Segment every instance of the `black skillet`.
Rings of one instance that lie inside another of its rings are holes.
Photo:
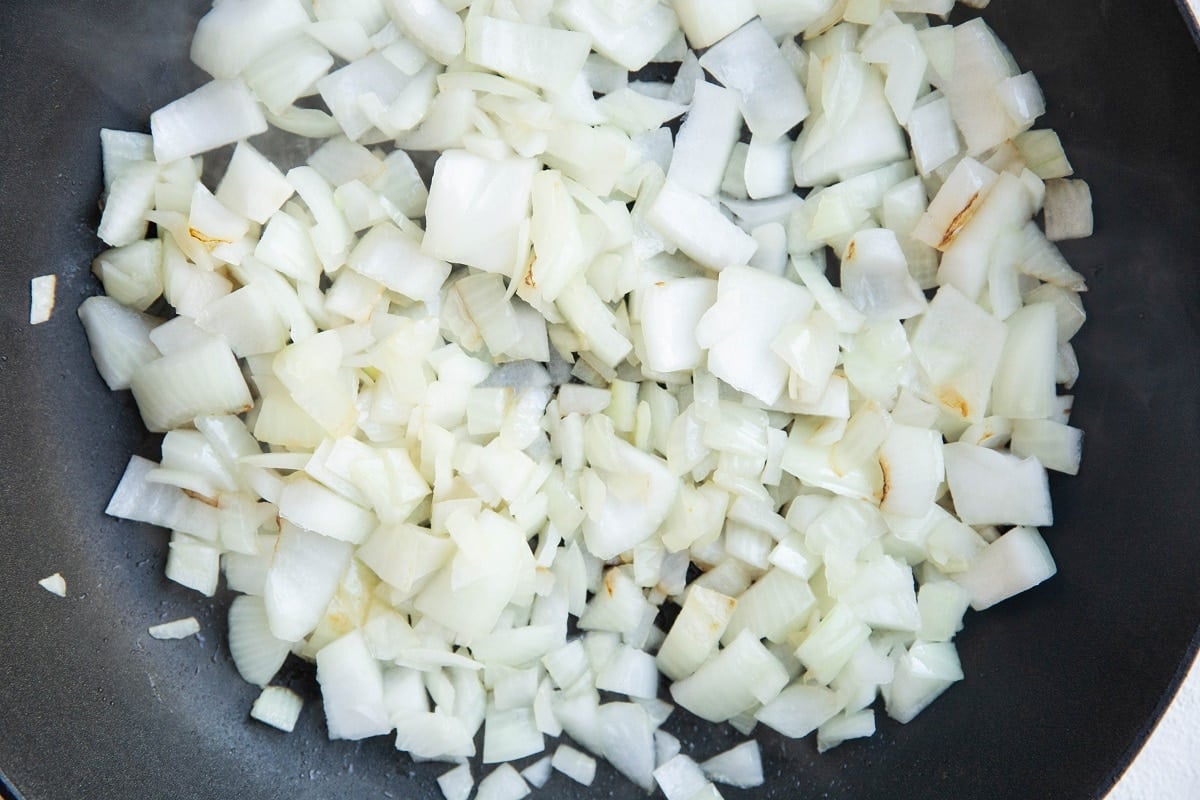
[[[0,769],[14,794],[27,800],[121,800],[136,798],[400,798],[433,800],[439,765],[415,765],[383,739],[359,744],[326,742],[318,703],[310,701],[291,737],[246,720],[255,691],[237,678],[223,642],[224,597],[210,602],[163,579],[164,532],[107,518],[101,512],[130,452],[155,453],[127,394],[109,394],[94,371],[74,308],[98,287],[89,274],[101,181],[97,133],[101,126],[145,130],[149,113],[203,80],[186,58],[190,32],[205,0],[3,0],[0,4],[0,435]],[[1051,102],[1047,123],[1060,131],[1079,174],[1090,180],[1096,203],[1097,236],[1063,248],[1089,281],[1089,322],[1076,342],[1082,369],[1074,421],[1088,432],[1083,473],[1053,484],[1058,524],[1046,533],[1061,570],[1053,582],[971,620],[958,641],[967,677],[908,727],[882,720],[879,735],[818,757],[812,743],[763,738],[768,781],[760,791],[724,793],[729,798],[797,798],[1006,800],[1100,798],[1134,755],[1172,695],[1196,647],[1200,608],[1200,151],[1200,57],[1177,8],[1168,0],[997,0],[984,14],[1026,69],[1035,70]],[[604,765],[590,791],[555,776],[543,798],[636,797],[632,788]],[[30,277],[58,273],[58,310],[45,326],[27,325]],[[707,757],[737,740],[735,734],[679,720],[674,725],[696,757]],[[147,625],[192,613],[202,621],[203,639],[169,643],[148,638]],[[70,594],[60,601],[37,587],[37,580],[55,571],[67,577]],[[311,673],[293,667],[283,679],[314,698]]]

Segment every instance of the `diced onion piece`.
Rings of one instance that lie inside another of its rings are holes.
[[[708,784],[707,778],[695,761],[683,754],[679,754],[665,763],[658,766],[653,773],[656,783],[668,800],[690,800]]]
[[[612,461],[604,466],[606,489],[604,499],[584,523],[584,536],[590,552],[600,559],[610,559],[640,544],[654,534],[671,509],[680,484],[662,460],[637,449],[614,436],[608,442]],[[594,465],[597,459],[593,456],[589,458]]]
[[[802,131],[793,150],[793,168],[798,186],[806,187],[830,184],[909,157],[909,151],[902,131],[884,94],[884,81],[875,69],[866,64],[855,54],[847,53],[834,58],[832,76],[825,78],[831,89],[822,92],[823,113],[814,115]]]
[[[321,649],[316,655],[317,679],[321,686],[325,714],[331,739],[360,739],[389,732],[392,728],[383,706],[383,686],[380,665],[370,653],[360,631],[348,634]]]
[[[671,372],[699,367],[704,354],[696,338],[695,330],[700,320],[717,299],[717,282],[707,278],[685,278],[676,280],[655,283],[645,288],[642,303],[642,331],[645,344],[647,367],[656,372]]]
[[[147,428],[152,431],[162,432],[192,421],[195,417],[203,415],[244,412],[253,405],[250,392],[229,346],[215,338],[184,350],[173,353],[142,365],[131,377],[130,387]]]
[[[199,622],[193,616],[152,626],[148,630],[149,635],[155,639],[166,640],[184,639],[197,634],[200,630]]]
[[[565,744],[561,744],[556,750],[551,761],[552,767],[578,783],[589,787],[594,780],[596,769],[596,763],[593,758]]]
[[[275,165],[247,142],[241,141],[237,146],[216,192],[216,199],[232,211],[263,225],[293,195],[294,189]]]
[[[654,657],[643,651],[624,645],[605,666],[596,672],[596,688],[605,691],[609,691],[630,697],[651,700],[657,696],[658,678]]]
[[[157,465],[141,457],[132,456],[105,510],[105,514],[131,520],[145,522],[188,533],[205,540],[215,539],[217,534],[218,517],[215,509],[172,486],[149,482],[146,478]]]
[[[453,769],[440,775],[436,780],[445,800],[468,800],[474,787],[474,782],[469,764],[463,762]]]
[[[968,422],[979,421],[985,416],[994,378],[1000,362],[1007,334],[1005,325],[980,308],[953,287],[947,286],[940,289],[921,318],[911,340],[912,350],[932,384],[933,399],[944,409]]]
[[[1057,568],[1045,542],[1036,529],[1029,527],[1015,527],[999,538],[978,555],[968,571],[955,577],[969,593],[972,607],[978,610],[983,610],[1045,581],[1056,573]]]
[[[466,26],[466,58],[472,63],[522,82],[557,93],[565,92],[582,68],[589,52],[590,42],[586,35],[577,32],[530,25],[488,17],[480,16],[468,19]]]
[[[147,133],[124,131],[102,128],[100,132],[105,191],[109,192],[115,179],[134,163],[153,161],[153,146],[152,139]]]
[[[822,684],[828,684],[836,677],[858,648],[869,637],[871,629],[844,605],[838,604],[829,612],[796,649],[796,656],[808,669],[813,677]]]
[[[693,102],[677,136],[667,179],[684,189],[705,196],[714,196],[719,188],[732,152],[741,132],[742,120],[738,94],[732,90],[697,80]]]
[[[32,326],[43,323],[50,319],[54,309],[57,275],[50,274],[33,278],[30,283],[30,304],[29,321]]]
[[[51,593],[59,597],[66,597],[67,585],[65,580],[59,572],[38,581],[39,586]]]
[[[690,676],[671,685],[671,694],[677,703],[698,716],[711,722],[723,722],[746,711],[755,705],[768,703],[774,699],[788,682],[787,671],[749,630],[744,630],[739,636]]]
[[[429,192],[427,207],[427,227],[422,246],[425,253],[448,262],[465,264],[485,271],[511,275],[518,255],[519,227],[529,213],[534,174],[537,170],[536,161],[520,159],[489,160],[464,151],[447,151],[438,159]]]
[[[969,593],[959,584],[951,580],[940,580],[923,584],[918,592],[918,605],[921,615],[921,626],[917,634],[920,639],[931,642],[950,641],[962,626],[963,616],[970,603]]]
[[[1032,130],[1019,135],[1014,141],[1028,167],[1043,180],[1069,177],[1074,171],[1066,156],[1057,133],[1052,130]]]
[[[757,11],[753,0],[677,0],[673,4],[676,12],[679,16],[680,24],[692,48],[697,49],[705,48],[725,38],[754,17]]]
[[[315,85],[341,130],[353,141],[359,141],[375,127],[364,100],[369,97],[385,111],[400,98],[414,78],[399,67],[382,52],[377,51],[360,59],[353,61],[320,79]]]
[[[870,560],[860,566],[844,588],[838,588],[837,596],[856,616],[874,628],[914,632],[920,627],[920,617],[913,581],[912,570],[905,562],[886,556]]]
[[[461,54],[465,46],[465,30],[460,17],[437,0],[393,0],[387,3],[388,11],[408,35],[412,37],[429,55],[444,64],[450,64]]]
[[[525,707],[502,710],[494,706],[488,709],[485,721],[483,754],[482,759],[484,764],[514,761],[529,755],[542,752],[544,748],[543,735],[537,726],[531,707]]]
[[[352,557],[353,549],[351,545],[284,523],[275,550],[274,558],[267,572],[264,590],[265,607],[272,634],[281,640],[295,642],[310,633],[318,623]]]
[[[169,545],[165,574],[167,578],[181,585],[194,590],[207,597],[211,597],[215,594],[219,580],[220,562],[220,551],[209,543],[181,533],[175,532]]]
[[[750,198],[759,199],[778,197],[790,193],[794,187],[794,178],[791,167],[791,155],[792,141],[785,136],[772,140],[759,136],[753,136],[747,150],[744,174],[747,194]]]
[[[477,637],[491,632],[521,583],[531,579],[534,563],[521,528],[511,521],[492,512],[486,512],[474,520],[463,517],[449,520],[447,524],[460,549],[456,556],[429,581],[414,602],[416,609],[431,619],[464,636]]]
[[[653,787],[654,752],[652,723],[642,706],[631,703],[608,703],[599,707],[598,722],[600,733],[600,744],[604,757],[620,772],[633,782],[647,791]]]
[[[277,686],[266,686],[251,706],[250,716],[255,719],[285,732],[292,732],[298,719],[303,706],[303,699],[289,688]]]
[[[93,262],[92,270],[100,279],[108,296],[126,306],[143,312],[162,294],[164,287],[162,265],[168,247],[160,240],[140,240],[127,245],[112,248],[99,254]]]
[[[567,0],[556,8],[556,12],[571,28],[591,36],[593,50],[632,72],[640,70],[653,60],[665,60],[659,54],[677,33],[678,22],[674,11],[666,5],[644,3],[630,4],[632,10],[617,14],[605,4],[596,0]]]
[[[1020,179],[1008,173],[1002,173],[982,203],[951,243],[945,247],[938,271],[938,280],[943,285],[953,285],[970,298],[979,298],[988,279],[988,265],[996,256],[999,242],[1019,229],[1034,213],[1030,194]]]
[[[943,89],[951,103],[956,122],[962,132],[969,155],[977,156],[1022,132],[1033,124],[1015,121],[1005,109],[1001,100],[1000,86],[1017,73],[1011,57],[984,20],[977,18],[953,28],[954,66]]]
[[[955,167],[931,201],[928,210],[918,223],[913,232],[914,237],[940,250],[945,250],[972,219],[998,177],[996,173],[972,158],[964,158]]]
[[[1026,73],[1011,77],[1001,82],[996,91],[998,100],[1013,122],[1024,130],[1030,127],[1046,112],[1045,100],[1040,87],[1032,73]]]
[[[810,110],[803,86],[760,20],[752,20],[724,38],[708,50],[700,59],[701,66],[716,77],[721,83],[739,93],[743,115],[752,134],[767,141],[779,140],[808,116]],[[753,4],[747,0],[726,0],[719,7],[731,14],[748,5],[753,13]],[[716,0],[707,0],[706,5],[713,9],[717,8]],[[675,8],[682,14],[679,1]]]
[[[320,260],[326,271],[334,272],[344,263],[353,243],[353,233],[336,201],[332,188],[316,170],[306,166],[292,168],[285,177],[300,196],[317,222],[310,230],[313,245]]]
[[[140,367],[158,358],[158,351],[148,335],[158,323],[157,319],[128,308],[106,296],[95,296],[87,299],[79,306],[78,313],[88,337],[93,359],[101,376],[110,389],[115,391],[129,388],[131,378]]]
[[[731,267],[722,271],[718,283],[717,302],[702,318],[697,329],[697,339],[701,347],[708,350],[708,368],[725,382],[767,404],[773,404],[785,389],[788,373],[788,366],[770,347],[787,324],[807,317],[814,305],[813,297],[806,289],[786,280],[749,267]]]
[[[747,264],[757,249],[757,242],[727,219],[706,199],[668,181],[661,189],[647,213],[647,222],[688,256],[712,270],[720,271],[730,266]]]
[[[970,525],[1007,524],[1037,526],[1047,526],[1053,522],[1046,471],[1035,458],[1022,459],[1017,456],[963,443],[955,443],[944,446],[946,476],[957,514],[962,521]]]
[[[1021,229],[1022,240],[1021,249],[1018,258],[1018,266],[1021,272],[1058,287],[1077,292],[1086,291],[1086,282],[1082,275],[1072,269],[1056,246],[1047,239],[1039,227],[1032,220]]]
[[[347,266],[365,277],[376,281],[391,290],[415,300],[432,299],[450,272],[449,264],[423,254],[419,243],[388,221],[374,227],[360,240],[347,259]]]
[[[475,797],[478,800],[518,800],[530,794],[530,789],[518,772],[511,765],[504,763],[495,769],[480,781]]]
[[[823,753],[847,740],[872,736],[876,732],[875,715],[873,710],[867,709],[851,714],[840,714],[823,724],[817,731],[817,742],[818,752]]]
[[[717,650],[718,644],[736,607],[736,599],[700,586],[693,586],[689,591],[681,611],[659,650],[656,658],[659,669],[669,678],[679,680],[692,674],[706,662]]]
[[[1054,307],[1046,303],[1034,303],[1014,312],[1006,322],[1008,332],[992,389],[992,411],[997,415],[1011,419],[1042,419],[1050,416],[1056,392],[1057,321]]]
[[[901,24],[888,27],[863,44],[862,53],[867,63],[886,64],[885,95],[898,122],[903,126],[908,123],[914,107],[925,83],[925,76],[929,60],[912,25]]]
[[[912,111],[908,120],[908,129],[911,139],[914,160],[921,175],[928,175],[959,154],[962,147],[957,129],[954,124],[949,101],[940,95],[918,103]]]
[[[191,236],[214,248],[222,244],[231,244],[242,239],[248,231],[249,225],[247,220],[222,205],[202,183],[197,183],[193,191],[188,213],[188,229]]]
[[[756,741],[750,740],[717,755],[699,764],[705,775],[712,781],[737,788],[748,789],[763,785],[764,779],[760,747]]]
[[[113,247],[130,245],[144,238],[148,228],[148,216],[155,203],[155,193],[158,176],[158,165],[148,161],[137,161],[124,168],[114,179],[108,189],[97,234],[101,240]]]
[[[205,152],[265,132],[268,126],[254,96],[241,80],[215,80],[154,112],[150,120],[156,161],[163,164]]]
[[[884,491],[880,507],[885,512],[910,517],[922,516],[935,500],[938,488],[944,477],[941,435],[937,432],[903,425],[892,425],[879,450],[879,463],[884,476]]]
[[[1011,449],[1014,454],[1023,458],[1034,457],[1048,469],[1072,475],[1078,474],[1082,455],[1083,431],[1050,419],[1040,420],[1015,420],[1013,424]]]
[[[244,595],[234,599],[230,607],[228,618],[230,654],[239,673],[248,683],[264,686],[273,678],[283,664],[291,648],[291,643],[277,638],[271,632],[263,598]]]
[[[846,297],[869,319],[906,319],[920,314],[927,304],[919,287],[909,272],[907,261],[895,233],[887,229],[862,229],[850,239],[841,261],[841,288]]]
[[[909,722],[952,684],[964,677],[956,650],[951,643],[929,643],[918,641],[899,655],[894,680],[884,687],[883,691],[888,715],[902,723]]]
[[[334,64],[334,57],[318,39],[320,30],[311,24],[307,29],[311,37],[296,38],[274,48],[258,59],[243,72],[242,77],[268,110],[268,120],[274,122],[293,109],[293,104],[302,97],[311,93],[313,85],[326,74]],[[324,40],[330,44],[328,36]]]
[[[745,631],[752,632],[756,639],[766,638],[774,642],[780,642],[805,619],[816,603],[816,599],[806,580],[800,579],[783,570],[772,569],[738,597],[736,607],[722,636],[722,642],[728,647]]]
[[[1047,237],[1051,242],[1091,237],[1094,228],[1091,191],[1086,181],[1059,179],[1047,181],[1046,186],[1045,211],[1045,227]]]
[[[818,728],[841,710],[841,705],[835,692],[825,687],[795,683],[785,689],[769,703],[756,712],[755,718],[790,738],[802,738]]]
[[[302,26],[309,22],[308,14],[299,0],[249,0],[242,2],[215,5],[199,21],[191,46],[191,58],[195,64],[216,78],[233,78],[273,46],[284,41]]]

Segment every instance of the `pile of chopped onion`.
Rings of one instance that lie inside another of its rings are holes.
[[[167,577],[205,595],[232,588],[228,644],[239,673],[264,689],[251,716],[290,731],[301,700],[272,681],[290,653],[315,663],[330,738],[389,736],[415,759],[457,763],[438,782],[446,798],[466,800],[484,764],[476,798],[519,798],[554,775],[590,785],[600,756],[640,787],[680,800],[721,797],[716,783],[750,788],[765,780],[754,741],[697,764],[661,726],[676,708],[750,736],[759,724],[826,749],[875,732],[877,696],[887,714],[905,724],[964,674],[953,641],[968,608],[983,609],[1047,580],[1057,569],[1038,528],[1053,523],[1046,471],[1077,472],[1082,433],[1068,424],[1085,285],[1052,241],[1091,234],[1091,201],[1053,131],[1033,129],[1045,106],[1040,89],[981,19],[944,25],[953,0],[357,0],[226,0],[199,21],[191,57],[213,80],[151,115],[151,133],[102,132],[106,196],[98,234],[110,246],[92,265],[105,291],[79,308],[100,374],[113,390],[131,390],[148,430],[163,433],[161,462],[133,457],[106,511],[171,530]],[[172,623],[154,635],[189,635],[193,624]]]

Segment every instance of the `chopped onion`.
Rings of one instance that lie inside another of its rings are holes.
[[[453,769],[439,776],[437,782],[445,800],[469,800],[471,792],[475,787],[469,764],[463,763]]]
[[[680,753],[654,770],[654,779],[668,800],[690,800],[707,785],[708,781],[704,773],[694,760]]]
[[[55,301],[55,295],[57,280],[57,276],[52,274],[32,278],[30,285],[30,295],[31,293],[29,320],[31,325],[41,324],[49,320],[53,312]]]
[[[38,581],[39,586],[51,593],[59,597],[66,597],[67,585],[65,580],[59,572]]]
[[[193,616],[152,626],[147,630],[151,637],[162,640],[184,639],[197,634],[200,630],[200,624]]]
[[[291,731],[302,704],[288,689],[268,686],[290,653],[316,663],[329,736],[351,739],[390,734],[414,759],[459,762],[437,780],[445,797],[466,799],[475,788],[469,758],[500,764],[479,782],[477,798],[513,800],[549,783],[555,770],[591,786],[601,756],[638,787],[681,800],[716,800],[715,781],[745,789],[764,785],[762,755],[753,740],[698,765],[662,726],[676,707],[659,698],[662,673],[683,710],[749,735],[759,722],[791,738],[816,733],[818,751],[875,732],[874,700],[906,723],[964,674],[953,643],[968,607],[983,609],[1052,577],[1056,566],[1037,528],[1053,521],[1046,470],[1078,472],[1083,432],[1068,425],[1079,366],[1071,340],[1083,324],[1086,283],[1053,243],[1092,233],[1090,189],[1077,180],[1054,131],[1033,129],[1046,100],[982,19],[931,26],[925,15],[948,16],[952,0],[613,0],[362,0],[340,4],[271,0],[222,0],[198,24],[191,55],[214,80],[151,115],[151,134],[102,130],[105,198],[93,270],[105,290],[78,309],[101,376],[113,390],[130,388],[148,429],[164,433],[161,463],[131,458],[106,512],[171,529],[166,576],[209,597],[225,584],[242,595],[229,606],[229,651],[242,678],[264,688],[250,716]],[[47,281],[31,284],[31,323],[49,317]],[[235,144],[217,180],[198,155]],[[191,618],[152,628],[152,635],[193,635]],[[271,126],[321,142],[255,139]],[[630,73],[665,62],[670,81]],[[65,595],[60,575],[41,584]]]
[[[235,665],[243,679],[252,684],[264,686],[273,678],[283,664],[291,648],[291,643],[277,638],[271,632],[265,605],[262,598],[244,595],[234,599],[229,611],[229,649]]]
[[[838,713],[840,706],[836,693],[825,687],[795,683],[784,690],[769,703],[763,706],[755,715],[759,721],[792,738],[799,738],[807,735]]]
[[[289,688],[276,686],[266,686],[251,707],[250,716],[255,719],[285,732],[293,731],[303,706],[303,699]]]
[[[151,114],[151,129],[154,142],[154,157],[161,165],[195,155],[266,132],[268,126],[254,96],[240,79],[213,81]]]
[[[316,655],[317,678],[322,688],[322,696],[330,738],[339,739],[360,739],[389,732],[392,727],[385,714],[383,704],[383,688],[381,668],[368,649],[361,633],[353,632],[322,648]]]
[[[502,764],[480,781],[475,797],[478,800],[518,800],[529,795],[530,791],[528,786],[517,771],[508,764]]]
[[[956,650],[951,643],[928,643],[917,641],[905,652],[901,652],[897,661],[895,678],[883,691],[889,715],[903,723],[909,722],[922,710],[955,682],[963,679],[963,674]]]
[[[958,516],[969,525],[1006,524],[1045,526],[1053,523],[1046,472],[1036,458],[1022,459],[1014,455],[962,443],[947,444],[944,449],[946,476]]]
[[[752,740],[736,746],[701,763],[700,766],[706,776],[712,781],[737,788],[748,789],[763,785],[764,779],[760,748],[756,742]]]
[[[753,20],[721,40],[700,58],[700,64],[724,85],[739,94],[743,116],[752,134],[769,142],[780,139],[808,116],[810,109],[801,83],[761,21]],[[744,3],[740,0],[721,4],[731,11]],[[709,6],[714,9],[717,5],[710,1]]]
[[[730,266],[747,264],[757,249],[757,244],[751,237],[727,219],[704,198],[668,181],[661,189],[647,213],[646,220],[656,231],[694,260],[714,271],[720,271]]]
[[[553,772],[552,757],[546,756],[531,764],[520,772],[522,778],[535,788],[539,789],[545,786],[552,776]]]
[[[1045,216],[1046,237],[1051,241],[1086,238],[1092,235],[1094,227],[1092,211],[1092,197],[1090,189],[1086,181],[1059,179],[1046,181]]]
[[[589,787],[594,780],[596,769],[596,763],[594,759],[563,743],[556,749],[551,763],[554,769],[566,775],[576,782]]]

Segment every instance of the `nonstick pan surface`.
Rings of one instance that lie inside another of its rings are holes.
[[[290,666],[282,678],[310,698],[296,732],[288,736],[246,719],[257,690],[238,679],[224,642],[225,596],[209,601],[162,578],[167,538],[161,530],[107,518],[101,513],[131,451],[155,457],[157,442],[145,433],[128,393],[109,394],[94,370],[75,308],[99,287],[89,273],[101,180],[98,132],[102,126],[146,131],[149,112],[203,82],[186,57],[192,26],[207,5],[201,0],[4,0],[0,5],[0,559],[0,771],[25,800],[188,798],[433,800],[442,765],[414,765],[384,738],[363,743],[327,742],[310,670]],[[996,0],[983,15],[1043,85],[1052,109],[1043,124],[1059,129],[1078,174],[1090,181],[1096,204],[1097,236],[1062,248],[1089,282],[1089,322],[1076,341],[1082,372],[1073,422],[1088,432],[1081,476],[1052,481],[1057,523],[1045,533],[1061,570],[1052,581],[979,617],[972,614],[958,642],[967,677],[907,727],[881,717],[879,734],[818,757],[811,740],[789,743],[763,734],[768,783],[754,792],[724,791],[727,798],[849,798],[853,800],[1008,800],[1100,798],[1145,739],[1195,651],[1200,612],[1200,151],[1200,61],[1188,29],[1170,0]],[[608,767],[601,765],[596,785],[585,790],[557,774],[541,796],[565,799],[639,796]],[[28,326],[29,278],[48,272],[59,275],[57,310],[49,324]],[[741,740],[728,729],[694,725],[680,712],[673,724],[699,759]],[[204,626],[202,638],[178,642],[152,641],[147,626],[194,613]],[[54,571],[67,577],[69,596],[58,600],[36,585]]]

